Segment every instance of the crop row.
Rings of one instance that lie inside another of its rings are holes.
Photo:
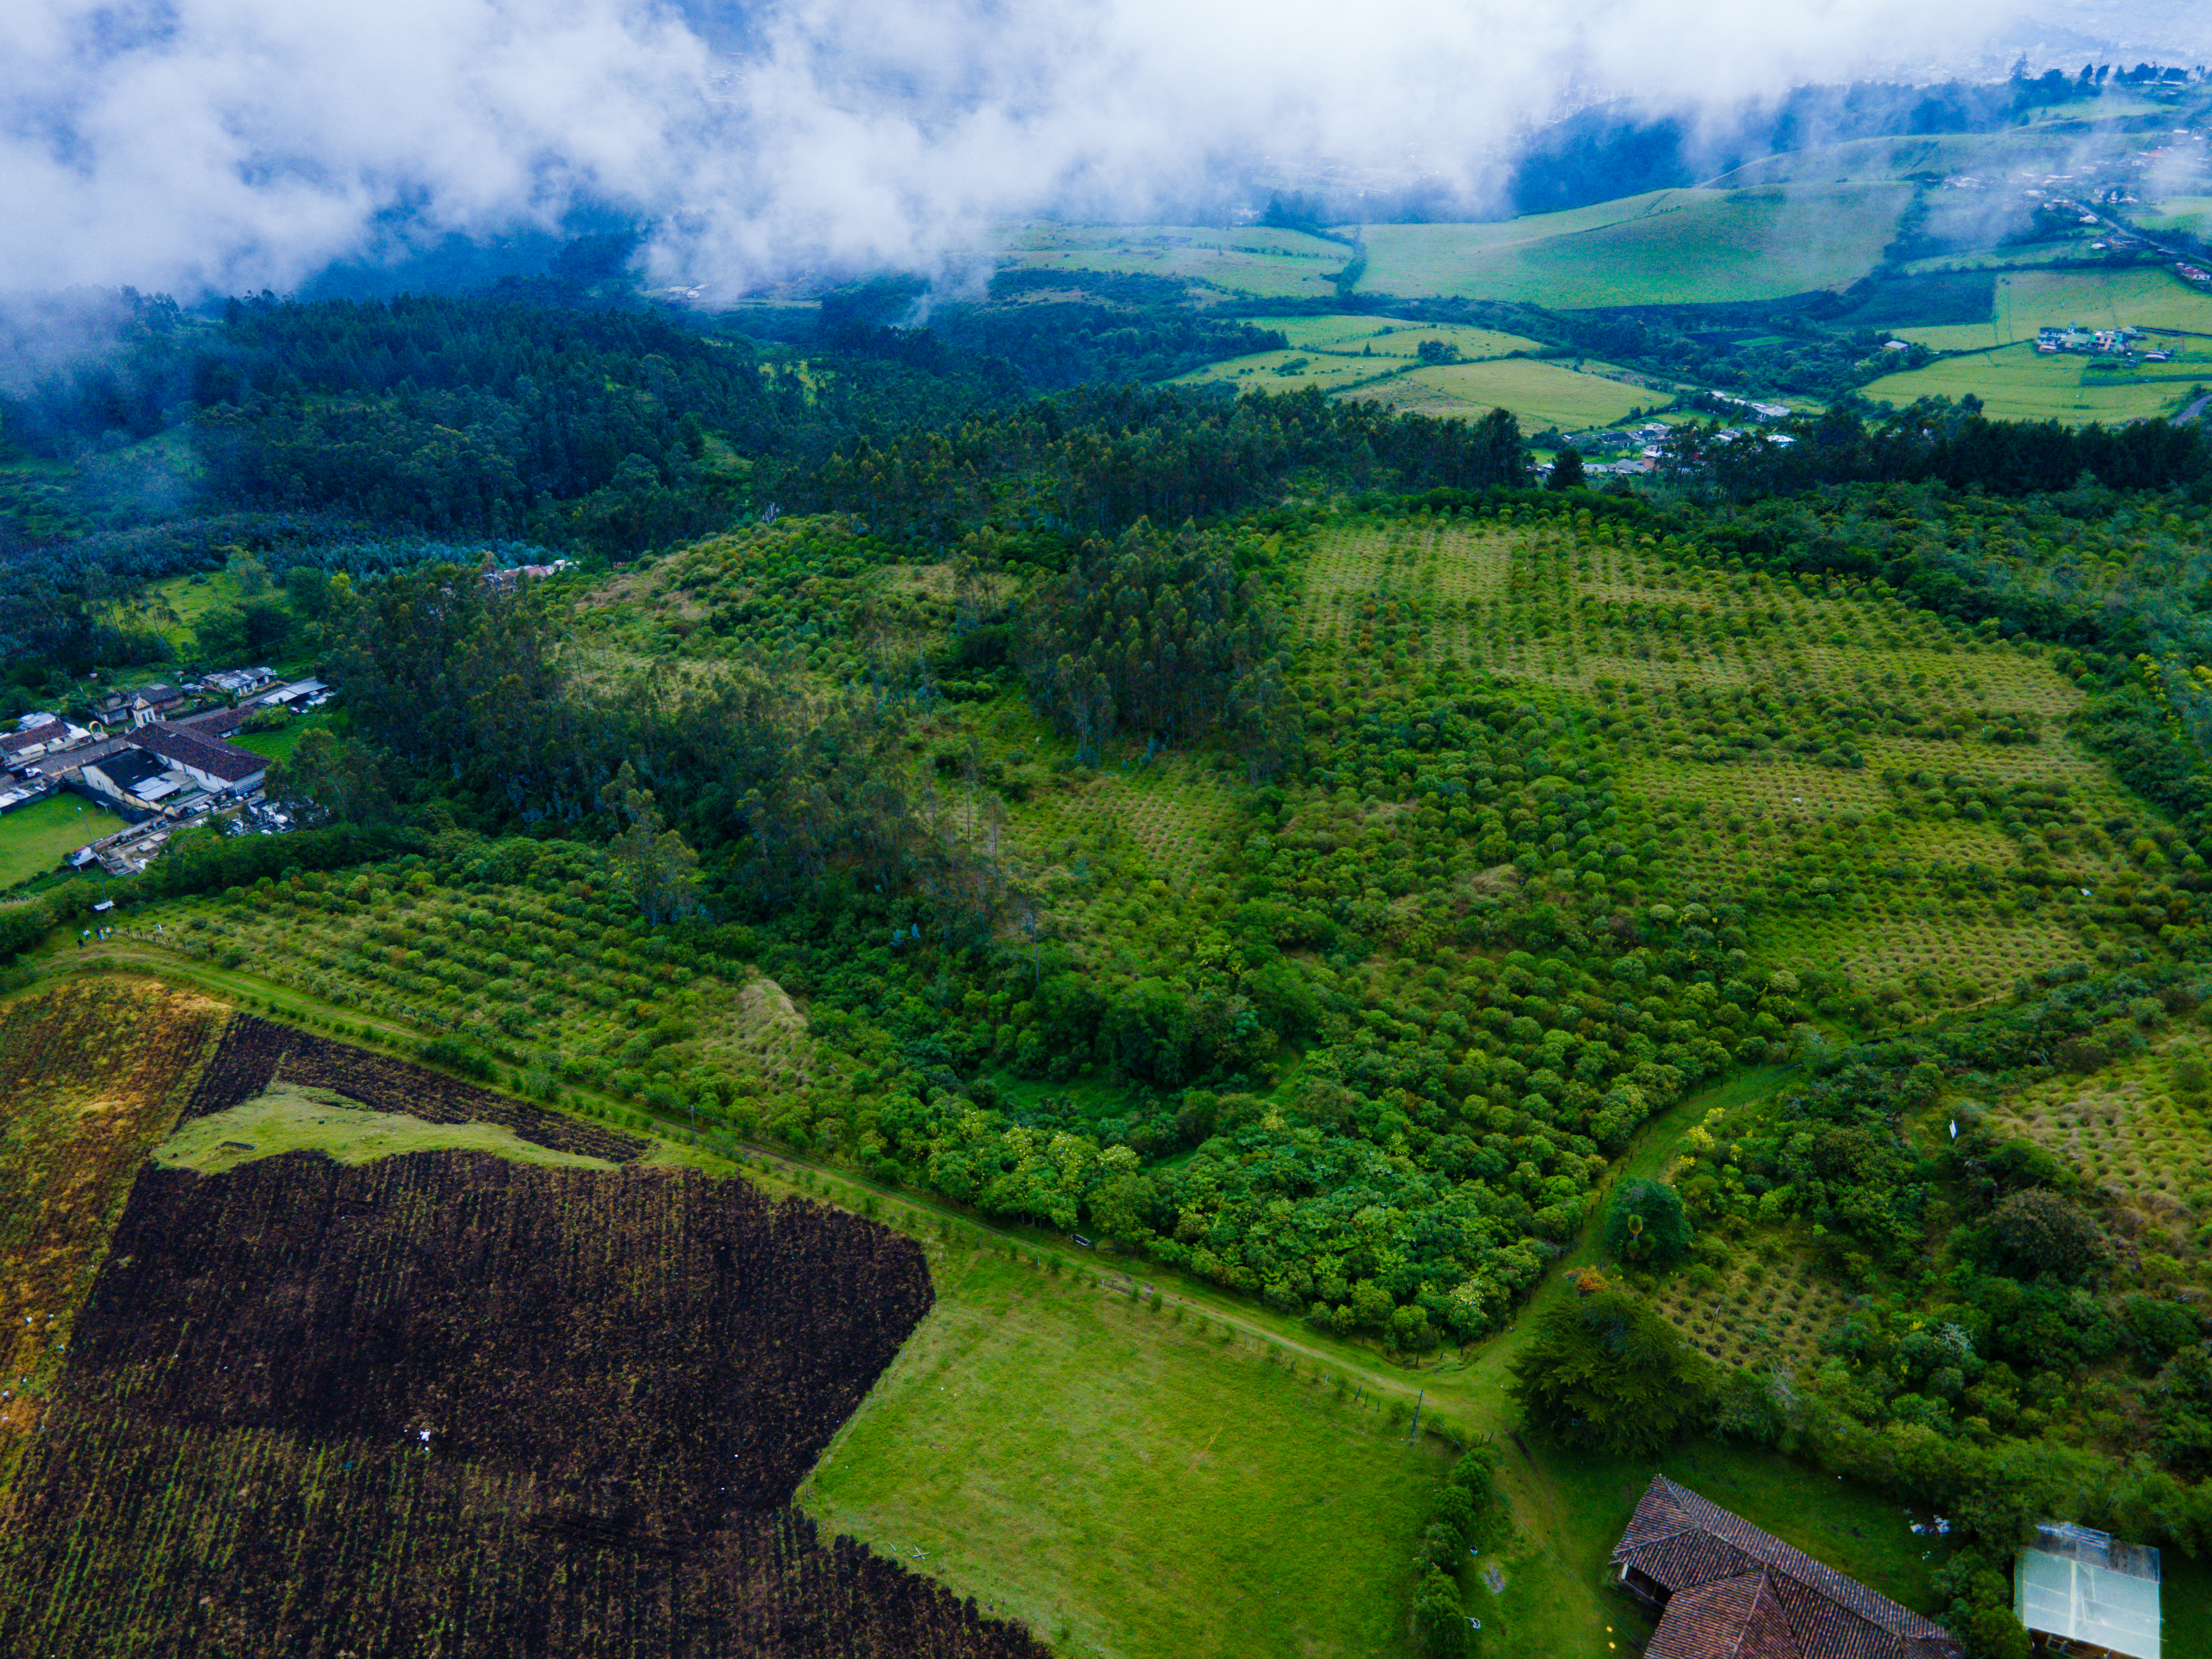
[[[789,1492],[931,1302],[927,1273],[912,1242],[869,1223],[796,1200],[776,1206],[746,1187],[670,1169],[603,1174],[527,1166],[479,1154],[435,1154],[348,1166],[304,1153],[252,1163],[215,1180],[153,1167],[137,1182],[82,1328],[66,1387],[86,1408],[104,1401],[161,1419],[398,1438],[426,1427],[456,1454],[523,1462],[550,1478],[667,1486],[708,1507],[775,1508]]]
[[[258,970],[330,1001],[422,1029],[468,1037],[498,1051],[535,1053],[529,1066],[548,1082],[560,1076],[666,1109],[726,1105],[730,1091],[804,1088],[814,1062],[804,1022],[770,981],[723,978],[702,960],[613,920],[589,883],[468,883],[446,886],[417,860],[334,880],[312,874],[241,892],[229,902],[181,901],[156,907],[127,925],[134,945]]]
[[[555,1486],[523,1473],[450,1459],[414,1440],[322,1439],[283,1431],[159,1426],[57,1411],[33,1452],[22,1495],[0,1536],[0,1650],[64,1659],[155,1654],[185,1659],[287,1659],[295,1655],[436,1654],[446,1659],[558,1654],[565,1659],[1043,1659],[1047,1650],[1024,1631],[845,1537],[823,1539],[808,1517],[790,1509],[733,1516],[702,1533],[667,1511],[613,1489]]]
[[[118,1205],[149,1149],[167,1133],[177,1116],[181,1085],[207,1048],[219,1011],[198,999],[136,984],[94,981],[17,1000],[0,1009],[0,1449],[33,1421],[33,1401],[50,1381],[106,1249]]]
[[[843,1539],[826,1543],[789,1505],[795,1486],[932,1303],[927,1268],[914,1242],[855,1216],[683,1170],[556,1171],[471,1154],[432,1153],[349,1168],[306,1153],[261,1160],[214,1180],[149,1166],[133,1189],[46,1419],[0,1512],[0,1652],[63,1656],[147,1652],[262,1659],[301,1652],[722,1656],[926,1655],[994,1659],[1042,1655],[1026,1634]]]
[[[506,1127],[524,1140],[568,1153],[628,1164],[644,1155],[647,1145],[636,1138],[444,1076],[419,1066],[240,1013],[234,1015],[188,1107],[186,1117],[207,1116],[243,1103],[280,1081],[332,1089],[374,1110],[403,1114],[436,1123],[486,1122]]]

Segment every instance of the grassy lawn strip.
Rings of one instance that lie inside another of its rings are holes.
[[[962,1593],[1012,1607],[1042,1635],[1072,1651],[1163,1656],[1272,1653],[1382,1655],[1407,1651],[1404,1620],[1424,1493],[1448,1467],[1447,1454],[1425,1435],[1415,1443],[1370,1406],[1340,1401],[1310,1364],[1285,1367],[1189,1317],[983,1253],[933,1247],[939,1304],[801,1491],[804,1505],[823,1522],[892,1549]]]
[[[249,1162],[298,1151],[318,1152],[342,1164],[356,1164],[403,1153],[446,1150],[486,1152],[519,1163],[612,1170],[616,1166],[605,1159],[566,1153],[525,1141],[506,1127],[484,1123],[438,1124],[403,1115],[364,1109],[332,1089],[280,1084],[241,1105],[185,1124],[151,1152],[154,1161],[169,1167],[189,1167],[205,1176],[222,1173]]]
[[[0,890],[55,869],[67,854],[90,842],[125,827],[123,818],[65,792],[0,816]]]
[[[234,733],[228,740],[271,762],[287,759],[310,730],[330,726],[329,710],[310,715],[296,717],[281,728],[266,732]]]

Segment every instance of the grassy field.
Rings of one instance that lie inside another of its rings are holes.
[[[1364,358],[1356,354],[1321,355],[1308,348],[1294,348],[1289,350],[1249,355],[1212,364],[1182,378],[1178,384],[1198,385],[1218,381],[1232,385],[1239,391],[1292,392],[1315,386],[1327,393],[1353,392],[1405,368],[1401,360]]]
[[[1706,189],[1738,189],[1763,185],[1904,180],[1922,174],[1990,173],[2033,170],[2045,173],[2059,171],[2077,142],[2069,134],[1999,133],[1866,138],[1805,149],[1759,159],[1702,183]]]
[[[2212,333],[2212,297],[2185,285],[2163,268],[2137,267],[2110,271],[2079,270],[2027,272],[2013,276],[2008,285],[2012,327],[2017,337],[2032,338],[2039,326],[2075,324],[2092,328],[2125,326],[2166,328]],[[2005,305],[2005,290],[2000,287],[2000,308]]]
[[[1910,196],[1910,186],[1879,180],[1802,190],[1665,191],[1559,213],[1485,224],[1376,225],[1364,229],[1368,263],[1360,291],[1412,297],[1448,295],[1526,301],[1556,307],[1753,300],[1849,283],[1873,268]],[[1299,233],[1250,228],[1030,225],[1002,233],[1002,257],[1025,267],[1160,274],[1197,278],[1230,291],[1273,298],[1325,296],[1351,254],[1346,246]]]
[[[0,890],[53,870],[70,854],[99,838],[126,827],[125,819],[72,793],[62,793],[0,816]]]
[[[2212,196],[2176,196],[2159,198],[2132,215],[2131,222],[2150,234],[2176,233],[2201,237],[2212,224]]]
[[[1002,234],[999,257],[1023,268],[1137,273],[1197,279],[1233,292],[1273,298],[1323,297],[1334,292],[1333,275],[1352,257],[1347,246],[1301,233],[1254,227],[1221,228],[1059,225],[1039,222],[1010,228]]]
[[[817,1467],[802,1500],[819,1521],[894,1551],[967,1595],[1012,1607],[1065,1651],[1125,1657],[1249,1654],[1385,1655],[1407,1651],[1402,1625],[1422,1496],[1449,1465],[1441,1448],[1371,1407],[1344,1401],[1310,1366],[1278,1364],[1183,1309],[1156,1312],[1128,1296],[981,1253],[933,1251],[938,1306]]]
[[[258,732],[237,732],[228,740],[271,761],[286,759],[311,730],[330,727],[333,716],[332,711],[325,709],[307,715],[294,716],[283,727]]]
[[[166,1166],[191,1168],[204,1175],[217,1175],[250,1162],[299,1151],[317,1152],[339,1163],[355,1164],[410,1152],[453,1150],[489,1152],[514,1161],[551,1166],[611,1170],[617,1166],[604,1159],[562,1152],[522,1139],[507,1127],[485,1123],[433,1123],[405,1115],[364,1109],[333,1090],[280,1083],[241,1105],[185,1123],[150,1152],[153,1161]]]
[[[2163,270],[2137,267],[2108,271],[2014,269],[1997,280],[1990,322],[1923,326],[1908,323],[1888,331],[1939,350],[1978,350],[2033,341],[2042,326],[2078,325],[2087,327],[2142,326],[2212,333],[2212,299],[2185,286]],[[2059,361],[2080,368],[2082,360],[2069,357]],[[2185,366],[2179,358],[2170,372],[2180,372]],[[2166,346],[2196,344],[2167,339]]]
[[[1191,374],[1182,383],[1228,382],[1243,390],[1289,391],[1313,386],[1328,393],[1378,401],[1391,407],[1434,415],[1473,416],[1500,406],[1513,410],[1528,432],[1553,424],[1568,429],[1612,423],[1633,411],[1673,400],[1673,386],[1577,371],[1562,364],[1504,355],[1533,347],[1534,343],[1476,329],[1385,324],[1386,333],[1328,347],[1307,346],[1232,359]],[[1456,344],[1468,362],[1416,368],[1418,346],[1429,339]]]
[[[1924,396],[1978,397],[1992,419],[2057,420],[2075,423],[2124,422],[2172,414],[2186,402],[2190,384],[2199,375],[2212,384],[2212,357],[2189,356],[2133,372],[2091,370],[2087,358],[2069,354],[2039,354],[2027,340],[1998,349],[1940,361],[1924,368],[1882,377],[1866,386],[1867,396],[1902,407]]]
[[[1982,351],[1998,348],[2013,343],[2004,337],[2004,325],[1994,320],[1983,323],[1941,325],[1931,326],[1902,326],[1884,331],[1893,337],[1925,345],[1938,352]]]
[[[1662,191],[1592,209],[1519,219],[1503,225],[1374,226],[1366,233],[1370,262],[1361,291],[1409,296],[1443,295],[1529,301],[1556,308],[1665,303],[1741,301],[1844,285],[1872,270],[1909,198],[1911,187],[1881,183],[1826,186],[1811,191]]]
[[[1519,416],[1523,431],[1533,432],[1552,425],[1568,430],[1611,424],[1639,409],[1673,400],[1668,390],[1575,370],[1554,362],[1514,359],[1490,362],[1426,368],[1377,388],[1371,395],[1397,409],[1428,414],[1481,412],[1493,407],[1505,407]]]
[[[1363,355],[1390,360],[1415,360],[1420,343],[1436,339],[1456,347],[1469,360],[1507,356],[1516,350],[1535,351],[1541,349],[1539,342],[1508,333],[1460,325],[1428,323],[1365,314],[1266,319],[1261,325],[1282,330],[1293,349]]]
[[[136,605],[111,606],[111,619],[120,625],[149,625],[167,640],[180,657],[191,657],[197,649],[193,629],[199,617],[213,608],[241,605],[246,597],[236,576],[228,568],[165,579],[148,585],[143,599]],[[261,596],[283,604],[283,590],[271,584]]]

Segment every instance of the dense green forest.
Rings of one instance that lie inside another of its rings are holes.
[[[2027,1513],[2077,1510],[2194,1550],[2212,1539],[2204,1475],[2212,1368],[2197,1304],[2211,1194],[2177,1150],[2158,1202],[2115,1200],[1991,1103],[2170,1050],[2179,1137],[2204,1109],[2193,1030],[2212,997],[2203,941],[2212,732],[2212,471],[2197,428],[2025,427],[1936,404],[1875,421],[1837,410],[1786,447],[1726,446],[1689,427],[1649,492],[1534,489],[1513,416],[1440,421],[1361,404],[1083,383],[1256,347],[1245,324],[1149,322],[1074,329],[1044,283],[1035,310],[903,326],[913,292],[866,295],[803,343],[505,298],[237,306],[210,321],[144,304],[124,356],[6,405],[8,441],[30,456],[179,444],[198,509],[15,533],[0,635],[18,696],[162,656],[163,642],[112,618],[167,578],[250,568],[268,635],[340,688],[346,724],[301,742],[270,784],[309,827],[293,837],[194,838],[106,896],[172,908],[188,955],[222,951],[240,915],[279,905],[292,927],[261,969],[387,1007],[434,1034],[437,1060],[826,1158],[1002,1220],[1090,1232],[1331,1333],[1412,1358],[1499,1332],[1596,1212],[1596,1193],[1643,1129],[1718,1079],[1773,1066],[1788,1085],[1697,1126],[1663,1188],[1623,1192],[1615,1267],[1684,1420],[1820,1455],[1945,1508],[1970,1540],[1944,1581],[1981,1651],[2011,1652],[1982,1559]],[[1698,1352],[1682,1289],[1786,1256],[1858,1297],[1794,1371]],[[747,1075],[714,1059],[680,1000],[694,975],[760,973],[804,1006],[805,1070]],[[27,950],[93,902],[85,881],[0,914],[0,947]],[[567,1038],[543,1029],[564,961],[611,1024]],[[576,562],[543,580],[483,579],[559,551]],[[1531,1420],[1572,1417],[1532,1370]]]

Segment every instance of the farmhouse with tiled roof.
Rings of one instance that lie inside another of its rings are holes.
[[[1957,1659],[1960,1648],[1943,1626],[1887,1600],[1662,1475],[1648,1487],[1612,1558],[1622,1588],[1662,1613],[1646,1659]]]

